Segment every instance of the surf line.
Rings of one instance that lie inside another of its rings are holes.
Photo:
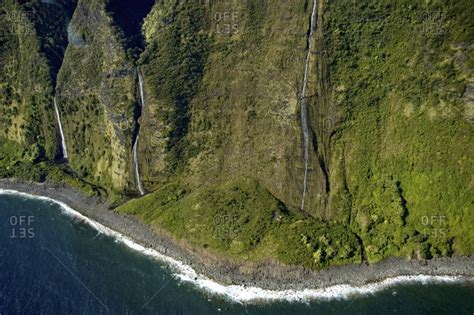
[[[348,299],[354,296],[374,294],[387,288],[398,284],[413,283],[453,283],[474,281],[474,277],[439,275],[408,275],[391,277],[380,281],[359,286],[354,286],[347,284],[332,285],[324,288],[295,290],[291,289],[281,290],[272,290],[240,285],[223,285],[197,273],[192,267],[180,261],[165,255],[156,250],[142,246],[131,239],[91,219],[70,207],[65,203],[52,198],[8,189],[0,189],[0,195],[5,194],[15,195],[40,200],[59,205],[63,214],[87,224],[102,234],[114,238],[117,243],[121,243],[133,250],[157,260],[170,266],[173,271],[173,277],[184,282],[188,282],[207,292],[223,296],[234,302],[243,303],[282,301],[304,302],[315,300]]]
[[[55,114],[57,122],[59,129],[61,140],[61,146],[64,160],[68,158],[66,143],[60,116],[59,110],[57,105],[56,96],[53,97],[53,101],[55,112]]]
[[[305,96],[308,78],[309,65],[312,45],[311,46],[316,13],[316,4],[317,0],[313,0],[313,6],[310,20],[309,33],[307,37],[307,51],[304,72],[303,84],[300,96],[300,116],[303,135],[304,162],[304,168],[303,189],[300,209],[304,211],[305,198],[307,187],[307,179],[309,159],[309,136],[307,116],[307,111],[306,102]]]
[[[141,116],[142,110],[145,105],[144,98],[143,78],[141,72],[140,67],[137,67],[137,74],[138,78],[139,88],[140,99],[138,112],[136,116],[136,133],[134,142],[132,148],[133,154],[133,158],[134,170],[137,186],[138,189],[141,195],[144,195],[145,193],[141,182],[139,169],[138,152],[138,144],[140,128],[139,119]]]

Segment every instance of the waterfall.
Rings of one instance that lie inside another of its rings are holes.
[[[53,102],[55,110],[55,114],[56,118],[59,128],[61,139],[61,144],[63,156],[63,158],[67,159],[68,158],[66,144],[65,138],[59,112],[56,100],[56,95],[53,99]]]
[[[140,105],[139,103],[140,109],[140,113],[136,120],[136,135],[132,150],[133,150],[133,160],[135,175],[137,186],[138,189],[141,195],[145,194],[140,178],[138,158],[138,145],[140,126],[138,120],[140,117],[141,112],[141,108],[143,108],[145,104],[144,101],[143,80],[140,69],[141,68],[137,67],[137,73],[139,85],[140,101]]]
[[[309,136],[307,116],[307,110],[305,100],[305,96],[307,84],[309,63],[310,63],[311,45],[311,37],[312,39],[316,12],[316,4],[317,0],[313,0],[313,5],[311,17],[310,22],[310,26],[309,33],[307,39],[307,50],[305,66],[304,71],[304,77],[303,84],[300,96],[300,108],[301,122],[303,134],[304,156],[304,169],[303,190],[301,204],[301,210],[305,209],[304,208],[305,198],[307,186],[307,178],[309,159]]]
[[[133,145],[133,157],[135,174],[137,185],[137,187],[141,195],[144,195],[145,193],[141,183],[139,171],[138,162],[138,156],[137,149],[139,136],[137,133],[137,136]]]
[[[143,108],[144,106],[144,96],[143,85],[144,87],[143,79],[141,74],[140,67],[137,67],[137,72],[139,84],[140,96],[141,103],[140,104]]]

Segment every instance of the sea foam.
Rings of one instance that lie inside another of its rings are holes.
[[[235,302],[244,303],[262,301],[276,301],[280,300],[305,302],[313,300],[347,299],[353,296],[373,294],[394,285],[409,283],[420,283],[424,284],[433,283],[451,283],[469,281],[474,279],[458,276],[444,276],[420,275],[391,277],[381,281],[360,286],[355,286],[347,284],[334,285],[323,288],[314,289],[292,290],[272,290],[240,285],[223,285],[212,280],[203,275],[199,274],[190,266],[180,261],[161,253],[156,250],[142,246],[124,235],[105,226],[87,217],[73,209],[63,202],[47,197],[6,189],[0,189],[0,194],[8,194],[21,196],[45,201],[59,205],[63,213],[68,216],[84,222],[99,232],[115,239],[115,240],[140,253],[154,258],[159,261],[168,265],[172,268],[174,277],[184,282],[188,282],[207,292],[223,296]]]

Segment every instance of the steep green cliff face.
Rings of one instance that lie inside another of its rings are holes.
[[[302,87],[306,52],[306,35],[311,7],[304,1],[297,1],[290,4],[285,1],[249,1],[167,2],[157,3],[145,21],[144,31],[148,45],[141,59],[146,79],[148,102],[143,114],[143,129],[145,134],[140,143],[145,184],[151,190],[170,178],[180,178],[194,187],[222,184],[230,180],[243,177],[256,179],[273,194],[290,206],[298,207],[301,201],[303,178],[303,164],[301,130],[299,124],[299,105],[298,96]],[[327,195],[323,176],[316,154],[312,154],[307,210],[312,214],[320,216],[324,209]]]
[[[138,192],[131,146],[138,135],[138,171],[147,196],[125,203],[116,210],[133,214],[214,253],[244,260],[272,259],[313,268],[366,260],[372,263],[390,255],[421,258],[474,252],[473,179],[474,64],[473,35],[474,8],[464,1],[318,1],[312,36],[308,39],[313,2],[276,0],[144,1],[139,4],[120,0],[58,1],[62,10],[32,1],[20,6],[15,0],[2,2],[1,29],[2,100],[0,168],[2,176],[24,175],[25,166],[52,180],[61,180],[95,193],[105,191],[113,201]],[[303,100],[308,114],[309,146],[308,179],[304,211],[300,211],[305,163],[301,108]],[[56,95],[68,150],[68,160],[61,160],[61,142],[52,104]],[[301,100],[308,44],[311,43],[305,98]],[[144,103],[139,106],[138,65],[144,78]],[[24,17],[24,24],[10,18],[15,11]],[[32,30],[27,36],[20,30],[26,27]]]
[[[59,72],[56,92],[65,131],[67,146],[70,152],[69,157],[70,166],[82,177],[107,188],[117,191],[125,191],[133,182],[131,167],[131,153],[132,133],[134,124],[133,115],[136,102],[136,69],[127,58],[123,42],[112,18],[108,15],[103,1],[79,1],[71,21],[68,26],[69,44],[67,48],[62,66]]]
[[[339,116],[329,138],[331,196],[327,219],[347,223],[363,240],[369,259],[377,260],[390,254],[398,254],[418,246],[420,256],[444,255],[454,251],[459,254],[472,252],[474,241],[471,229],[474,225],[473,206],[473,103],[472,99],[473,73],[474,7],[465,1],[436,1],[421,3],[410,1],[380,1],[376,3],[355,1],[350,7],[338,4],[329,5],[324,12],[320,38],[326,52],[322,59],[322,67],[326,70],[324,82],[330,87],[325,92],[338,109]]]
[[[52,99],[52,88],[48,61],[41,52],[41,44],[33,23],[29,19],[29,13],[12,1],[6,1],[1,3],[0,28],[0,64],[2,70],[0,74],[0,142],[1,173],[11,173],[20,162],[31,163],[54,158],[56,154],[56,140]]]

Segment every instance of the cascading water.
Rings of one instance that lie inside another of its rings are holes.
[[[63,154],[63,158],[67,159],[68,157],[67,151],[65,138],[59,112],[57,104],[56,97],[54,97],[53,100],[53,102],[55,110],[55,114],[56,118],[59,128],[61,139],[61,145]]]
[[[133,150],[133,159],[135,175],[137,186],[138,189],[141,195],[145,194],[140,178],[138,158],[138,144],[140,127],[138,121],[140,115],[139,115],[136,120],[137,127],[136,131],[136,135],[132,150]],[[137,73],[139,85],[140,101],[140,114],[141,112],[141,108],[143,108],[145,104],[144,101],[143,80],[140,69],[141,68],[137,67]]]
[[[141,183],[139,171],[138,162],[137,144],[138,142],[139,136],[137,135],[135,142],[133,146],[133,158],[135,171],[135,175],[137,184],[137,187],[141,195],[144,195],[145,193]]]
[[[312,39],[316,12],[316,4],[317,0],[314,0],[310,22],[310,26],[309,33],[307,39],[307,52],[305,65],[304,72],[304,77],[303,84],[300,96],[300,113],[301,123],[303,134],[304,158],[304,169],[303,190],[301,204],[301,210],[305,209],[304,208],[305,198],[307,187],[307,178],[309,159],[309,136],[307,116],[307,111],[305,99],[305,94],[307,85],[309,62],[310,64],[311,44],[311,37]]]
[[[140,96],[141,103],[140,104],[143,108],[144,104],[144,100],[143,83],[143,79],[141,73],[141,71],[139,67],[137,67],[137,72],[139,84]]]

